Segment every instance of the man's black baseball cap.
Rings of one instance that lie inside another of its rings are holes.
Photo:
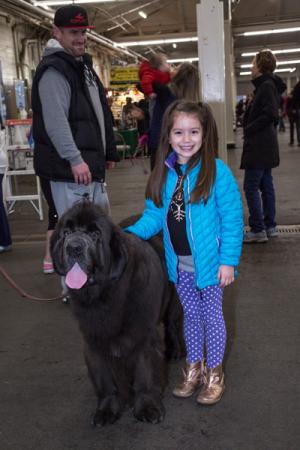
[[[75,5],[67,5],[59,8],[56,12],[54,18],[54,25],[58,27],[68,28],[89,29],[94,29],[96,26],[90,26],[88,22],[88,18],[87,13],[85,9],[79,6]]]

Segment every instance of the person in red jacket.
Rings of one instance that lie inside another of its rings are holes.
[[[163,53],[153,53],[148,60],[143,62],[140,66],[139,71],[139,76],[140,82],[144,95],[149,98],[149,110],[150,120],[151,120],[154,107],[156,94],[153,88],[153,83],[157,83],[165,85],[169,83],[171,78],[170,75],[170,66],[167,61],[167,56]]]
[[[154,82],[162,84],[168,84],[170,81],[170,65],[168,64],[166,55],[163,53],[155,53],[151,55],[148,61],[144,61],[141,65],[139,69],[139,75],[140,81],[143,91],[145,95],[151,98],[155,98],[156,94],[154,93],[153,86]]]

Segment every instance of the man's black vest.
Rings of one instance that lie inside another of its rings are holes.
[[[38,89],[39,81],[46,70],[51,66],[64,75],[71,87],[71,97],[68,120],[74,140],[81,153],[83,160],[88,164],[94,181],[104,181],[105,173],[105,159],[116,160],[112,158],[105,158],[100,127],[92,105],[89,93],[84,77],[84,64],[88,64],[92,70],[90,58],[86,54],[83,61],[78,61],[73,57],[62,51],[44,57],[37,68],[32,87],[33,130],[34,148],[34,167],[37,175],[51,180],[62,181],[74,181],[69,161],[60,157],[46,132]],[[106,135],[107,149],[111,151],[109,146],[114,144],[113,133],[109,109],[103,87],[94,71],[97,80],[99,93],[103,109]]]

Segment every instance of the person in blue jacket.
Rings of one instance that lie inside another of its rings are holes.
[[[146,207],[140,219],[125,230],[147,240],[162,230],[169,279],[175,284],[184,313],[184,335],[187,352],[186,365],[183,371],[183,378],[173,391],[176,397],[190,397],[198,388],[197,402],[203,404],[214,404],[220,400],[225,389],[222,365],[226,341],[226,331],[222,308],[223,289],[234,281],[241,252],[243,236],[243,223],[241,197],[235,180],[229,168],[217,157],[218,135],[215,121],[208,105],[183,101],[175,101],[167,109],[163,119],[161,139],[156,163],[146,188]]]

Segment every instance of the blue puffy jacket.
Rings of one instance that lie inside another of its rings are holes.
[[[198,173],[200,169],[200,163],[185,177],[184,185],[186,212],[186,230],[195,266],[195,285],[200,289],[213,285],[219,284],[217,277],[219,265],[227,265],[237,267],[241,253],[243,236],[243,220],[241,198],[237,184],[230,170],[222,160],[216,159],[216,180],[209,198],[205,205],[202,199],[199,203],[188,203],[189,196],[195,185]],[[178,176],[175,169],[171,167],[168,172],[165,186],[162,194],[163,206],[158,208],[152,200],[146,199],[146,207],[142,216],[133,226],[128,227],[127,231],[132,232],[146,241],[163,230],[163,236],[166,260],[169,278],[172,282],[177,283],[177,274],[178,258],[173,249],[167,225],[167,214],[176,184]],[[186,167],[182,166],[183,172]]]

